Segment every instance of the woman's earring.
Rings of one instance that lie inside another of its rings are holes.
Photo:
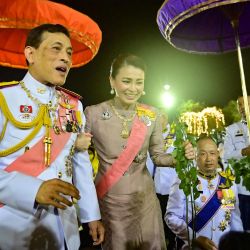
[[[112,94],[115,94],[115,92],[113,88],[111,88],[110,93],[110,94],[114,95]]]
[[[144,91],[142,91],[142,95],[146,95],[146,92]]]

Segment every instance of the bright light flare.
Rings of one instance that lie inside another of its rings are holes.
[[[170,89],[170,85],[168,84],[166,84],[163,86],[164,90],[168,91]]]
[[[175,99],[173,95],[169,92],[164,92],[162,95],[162,101],[164,106],[168,108],[172,107],[174,105]]]

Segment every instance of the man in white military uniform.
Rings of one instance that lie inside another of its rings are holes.
[[[218,166],[218,160],[219,154],[215,143],[211,138],[203,137],[197,143],[197,155],[198,177],[199,183],[197,187],[201,194],[195,201],[196,217],[194,229],[191,219],[192,211],[190,206],[188,206],[188,215],[189,221],[188,226],[189,234],[192,240],[192,233],[195,229],[197,237],[194,241],[199,248],[208,250],[217,248],[220,238],[224,233],[231,230],[242,231],[243,229],[238,206],[237,188],[234,183],[231,188],[221,189],[220,186],[225,182],[225,178],[218,174],[216,170]],[[188,249],[188,234],[186,220],[186,198],[182,190],[179,189],[180,180],[177,177],[176,181],[171,188],[166,212],[165,219],[170,229],[185,243],[182,249]]]
[[[243,97],[239,97],[237,101],[239,111],[242,117],[241,121],[234,123],[227,127],[226,132],[224,143],[224,153],[223,157],[225,161],[232,158],[239,160],[246,156],[250,156],[250,150],[249,135],[248,128],[246,122],[246,115],[245,113]],[[239,203],[244,230],[250,230],[250,192],[246,190],[246,189],[241,183],[237,185],[238,189],[239,199]],[[250,106],[250,96],[248,96],[248,102]]]
[[[81,132],[85,122],[81,104],[76,95],[60,87],[64,82],[71,66],[72,48],[68,31],[61,25],[44,24],[33,29],[28,36],[25,49],[25,54],[29,67],[29,71],[21,82],[2,83],[0,93],[0,208],[0,250],[45,249],[59,249],[78,250],[80,244],[76,209],[73,204],[78,200],[80,222],[88,222],[91,234],[95,244],[99,244],[103,241],[104,229],[100,221],[100,212],[92,177],[92,169],[87,152],[75,150],[77,135]],[[86,139],[85,149],[91,140]]]

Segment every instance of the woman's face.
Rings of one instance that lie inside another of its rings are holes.
[[[116,95],[120,100],[122,104],[126,105],[130,105],[136,103],[141,96],[144,89],[144,80],[145,74],[143,70],[139,68],[135,67],[131,65],[127,65],[120,68],[117,75],[116,74],[115,78],[110,77],[110,83],[112,88],[114,88]]]

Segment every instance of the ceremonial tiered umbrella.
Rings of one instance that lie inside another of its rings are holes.
[[[213,53],[223,53],[237,49],[240,71],[241,83],[247,120],[248,128],[250,132],[250,124],[249,107],[247,99],[247,93],[241,52],[241,48],[250,46],[250,0],[170,0],[166,0],[158,11],[157,20],[158,25],[161,32],[164,37],[170,44],[179,49],[189,52],[204,54]]]
[[[27,67],[24,55],[24,48],[27,35],[29,30],[39,25],[47,23],[60,24],[66,27],[70,33],[73,50],[72,63],[72,67],[78,67],[90,62],[97,53],[101,43],[102,35],[100,28],[90,17],[71,8],[61,4],[45,0],[0,0],[0,65],[3,66],[18,68],[27,68]]]

